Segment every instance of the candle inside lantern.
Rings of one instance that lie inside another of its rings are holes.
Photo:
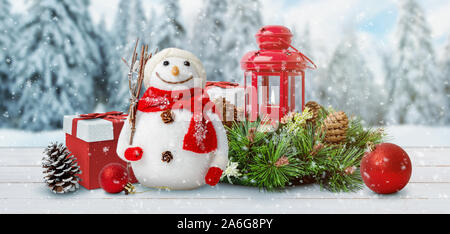
[[[270,104],[272,105],[276,105],[276,101],[274,100],[276,100],[275,96],[275,92],[273,88],[271,94],[271,96],[270,101],[271,99]]]

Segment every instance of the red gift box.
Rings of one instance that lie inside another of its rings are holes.
[[[82,173],[79,176],[81,180],[80,184],[87,189],[95,189],[100,188],[98,176],[103,167],[110,163],[119,163],[127,168],[127,163],[118,157],[116,151],[118,138],[127,116],[120,112],[110,112],[106,113],[95,113],[77,116],[64,116],[64,122],[63,126],[66,137],[66,145],[68,149],[76,157]],[[128,168],[131,183],[136,183],[137,181],[130,166]]]

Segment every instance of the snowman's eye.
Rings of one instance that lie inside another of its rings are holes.
[[[163,64],[164,66],[168,66],[170,64],[169,61],[164,61]]]
[[[190,66],[190,62],[189,61],[186,61],[185,60],[184,65],[189,67]]]

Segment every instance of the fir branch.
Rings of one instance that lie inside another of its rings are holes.
[[[241,166],[240,171],[245,171],[248,165],[254,156],[257,148],[267,143],[269,138],[272,133],[265,133],[257,131],[260,127],[261,123],[261,119],[256,119],[258,120],[253,122],[248,120],[241,122],[234,122],[231,128],[227,128],[229,143],[229,155],[233,162],[238,162]]]
[[[339,173],[331,174],[327,175],[325,180],[319,180],[319,184],[320,184],[322,188],[326,188],[328,190],[332,192],[353,192],[359,190],[363,187],[363,182],[360,174],[359,169],[353,174],[349,175],[344,175]]]
[[[318,170],[315,177],[320,186],[334,192],[346,191],[344,192],[354,191],[360,188],[362,184],[362,179],[357,171],[360,162],[364,154],[364,149],[356,147],[349,148],[343,147],[334,147],[336,148],[329,149],[326,156],[322,155],[316,161],[323,170]],[[353,171],[349,172],[350,167],[355,169]]]
[[[277,131],[265,133],[253,130],[261,128],[262,120],[253,121],[235,122],[232,127],[228,128],[229,148],[230,161],[237,162],[241,176],[221,181],[228,183],[249,186],[255,186],[269,191],[282,189],[291,185],[301,184],[305,182],[317,182],[323,188],[333,192],[343,192],[356,191],[362,187],[363,182],[359,172],[359,164],[365,152],[367,143],[372,142],[377,145],[385,140],[385,135],[382,129],[365,129],[360,118],[352,118],[349,123],[346,140],[343,144],[337,145],[322,144],[325,134],[322,130],[323,120],[335,110],[331,109],[320,108],[316,121],[304,123],[300,121],[293,121],[295,116],[301,121],[306,114],[294,114],[291,119],[284,122]]]
[[[376,129],[368,128],[364,128],[364,127],[360,118],[352,118],[349,124],[349,128],[347,131],[347,143],[346,141],[347,146],[365,148],[366,144],[370,142],[377,144],[381,143],[386,140],[386,135],[382,128]]]
[[[271,191],[272,190],[284,188],[293,179],[303,174],[301,168],[301,162],[289,148],[290,140],[288,137],[283,136],[277,141],[271,141],[257,148],[256,155],[249,167],[250,171],[248,174],[250,180],[256,181],[256,185],[261,188]],[[281,163],[280,161],[285,161]]]

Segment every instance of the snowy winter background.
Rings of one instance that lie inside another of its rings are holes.
[[[125,111],[128,100],[126,70],[120,58],[129,56],[133,42],[138,36],[153,48],[178,47],[192,51],[202,59],[207,70],[209,80],[221,80],[241,82],[242,73],[238,63],[245,52],[257,49],[253,35],[263,25],[279,24],[287,26],[294,32],[294,46],[318,63],[318,69],[308,73],[306,98],[362,117],[370,126],[385,126],[393,141],[404,146],[450,146],[450,84],[450,2],[446,0],[380,0],[376,1],[338,0],[106,0],[0,0],[0,96],[0,147],[15,146],[45,146],[51,141],[64,141],[61,116],[68,114],[115,110]]]

